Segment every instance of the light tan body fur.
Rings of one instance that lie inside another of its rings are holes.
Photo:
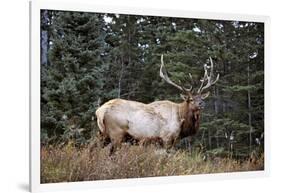
[[[142,140],[155,138],[162,139],[165,145],[172,145],[179,136],[181,132],[182,118],[185,117],[180,115],[182,107],[185,104],[181,103],[179,104],[168,101],[157,101],[149,104],[145,104],[138,102],[120,99],[114,99],[107,102],[99,108],[97,109],[96,113],[98,125],[100,130],[103,135],[109,137],[114,146],[118,146],[122,142],[124,138],[127,134],[137,140]]]

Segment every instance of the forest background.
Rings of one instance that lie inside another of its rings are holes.
[[[264,146],[263,142],[264,136],[264,23],[180,18],[97,13],[73,12],[42,10],[41,15],[41,147],[57,144],[66,144],[70,141],[77,146],[88,145],[95,137],[98,128],[96,123],[95,110],[106,101],[115,98],[120,98],[148,103],[158,100],[170,100],[176,102],[181,101],[178,91],[159,78],[160,56],[164,54],[165,65],[173,81],[188,84],[188,73],[191,73],[198,82],[203,75],[203,65],[209,62],[207,58],[212,57],[215,67],[215,74],[220,73],[220,80],[211,90],[211,94],[207,100],[207,106],[203,111],[199,133],[192,139],[192,148],[200,148],[212,155],[242,159],[255,155],[259,156],[263,154]],[[179,146],[186,147],[188,141],[182,140]]]

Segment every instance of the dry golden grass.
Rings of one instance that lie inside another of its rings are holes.
[[[167,153],[163,150],[151,145],[146,147],[140,146],[124,145],[116,152],[111,156],[109,156],[109,148],[104,148],[96,147],[92,148],[88,147],[78,148],[70,143],[62,147],[56,146],[41,147],[41,183],[67,182],[99,180],[143,177],[181,175],[200,174],[230,172],[240,171],[263,170],[264,161],[263,157],[254,161],[244,160],[243,162],[231,159],[223,158],[217,158],[204,160],[202,153],[193,153],[191,156],[186,150],[178,150],[171,153]]]

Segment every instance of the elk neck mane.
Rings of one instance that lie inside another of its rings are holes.
[[[194,111],[191,109],[189,107],[186,101],[183,102],[179,104],[179,109],[178,113],[179,119],[181,122],[181,127],[180,136],[178,137],[182,138],[196,134],[199,128],[199,122],[200,114],[199,110]]]

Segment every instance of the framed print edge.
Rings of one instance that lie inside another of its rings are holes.
[[[35,1],[29,2],[30,12],[30,80],[29,78],[30,84],[30,97],[29,95],[30,103],[30,145],[29,143],[30,149],[30,192],[38,192],[40,184],[40,6]]]
[[[265,17],[264,20],[264,43],[264,93],[264,129],[265,137],[265,141],[264,145],[265,145],[264,149],[265,153],[265,160],[264,166],[265,166],[264,170],[267,177],[270,175],[271,151],[271,140],[270,142],[271,136],[271,123],[270,119],[271,115],[271,111],[270,107],[271,107],[269,95],[270,91],[269,81],[270,73],[269,75],[271,62],[270,59],[271,59],[270,52],[270,44],[271,40],[270,35],[270,17]]]
[[[29,45],[30,52],[29,56],[30,64],[29,69],[30,74],[29,78],[30,90],[29,102],[30,108],[29,114],[30,118],[29,138],[30,157],[30,173],[29,177],[30,185],[30,191],[34,192],[56,190],[62,190],[110,187],[144,185],[151,185],[157,183],[183,183],[195,181],[202,181],[249,178],[258,177],[265,177],[269,175],[270,169],[270,126],[269,122],[270,114],[268,92],[269,84],[268,80],[269,72],[269,31],[270,19],[266,16],[259,16],[235,14],[198,12],[183,10],[165,10],[134,7],[126,7],[106,6],[94,4],[85,4],[65,2],[41,1],[29,1],[30,12],[29,17],[30,31],[29,35],[30,47]],[[153,177],[126,179],[76,182],[62,183],[40,184],[40,9],[64,10],[71,11],[95,12],[133,14],[142,15],[165,16],[205,19],[232,20],[246,21],[263,22],[265,31],[264,40],[264,70],[265,72],[264,77],[265,81],[264,94],[265,94],[264,107],[265,156],[264,165],[264,171],[256,171],[210,174],[204,174],[184,176]]]

